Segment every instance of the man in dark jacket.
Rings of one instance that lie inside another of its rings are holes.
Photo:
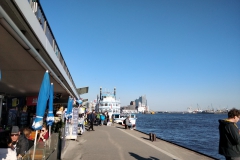
[[[16,150],[17,156],[17,158],[19,158],[23,157],[28,150],[29,148],[29,144],[27,138],[24,136],[26,135],[20,134],[19,127],[17,126],[13,126],[12,128],[10,138],[11,136],[11,141],[8,145],[11,149]]]
[[[92,113],[89,114],[90,127],[88,131],[90,131],[91,128],[94,132],[93,126],[93,122],[94,123],[96,117],[95,112],[95,110],[93,110]]]
[[[225,156],[226,160],[240,160],[240,139],[239,130],[236,124],[239,121],[240,117],[240,111],[234,108],[228,112],[228,118],[223,120],[219,120],[219,132],[220,136],[219,145],[219,154]]]

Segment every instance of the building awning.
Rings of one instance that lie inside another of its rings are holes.
[[[87,99],[83,99],[82,102],[87,102],[89,100]]]
[[[87,93],[88,93],[88,91],[89,87],[85,87],[81,88],[77,88],[77,93],[80,95]]]

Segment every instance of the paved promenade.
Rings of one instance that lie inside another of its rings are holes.
[[[149,135],[133,130],[126,130],[120,125],[115,124],[115,126],[94,126],[95,131],[86,132],[82,135],[78,136],[77,140],[67,140],[63,151],[61,156],[62,160],[209,160],[213,159],[208,157],[172,144],[158,139],[153,142],[149,140]]]

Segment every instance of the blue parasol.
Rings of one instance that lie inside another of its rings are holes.
[[[48,113],[46,121],[47,121],[47,125],[52,126],[53,122],[54,122],[53,107],[53,83],[51,83],[50,90],[49,102],[49,106]]]
[[[73,102],[73,100],[70,96],[68,100],[67,110],[65,115],[66,119],[68,119],[72,118],[72,114],[71,116],[72,112]]]
[[[50,84],[50,80],[48,71],[46,71],[44,75],[42,83],[40,89],[38,97],[38,100],[36,108],[36,117],[32,125],[32,128],[35,130],[40,130],[42,128],[43,122],[43,118],[46,108],[47,102],[49,98]]]

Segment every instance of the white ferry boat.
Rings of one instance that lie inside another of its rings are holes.
[[[116,94],[116,88],[114,88],[114,92],[102,92],[102,88],[100,88],[100,95],[97,99],[96,111],[99,112],[103,113],[108,112],[109,118],[111,119],[112,123],[117,123],[123,125],[123,120],[127,118],[127,116],[130,116],[130,121],[135,127],[136,121],[136,114],[130,113],[120,113],[120,109],[121,105],[120,99],[118,100],[117,101]]]
[[[100,95],[97,100],[98,102],[96,106],[96,111],[98,112],[105,113],[103,112],[108,112],[109,117],[111,120],[112,115],[115,114],[120,114],[120,107],[121,103],[119,98],[119,100],[117,100],[116,95],[116,88],[114,88],[114,92],[113,93],[111,92],[102,92],[102,88],[100,88]]]

